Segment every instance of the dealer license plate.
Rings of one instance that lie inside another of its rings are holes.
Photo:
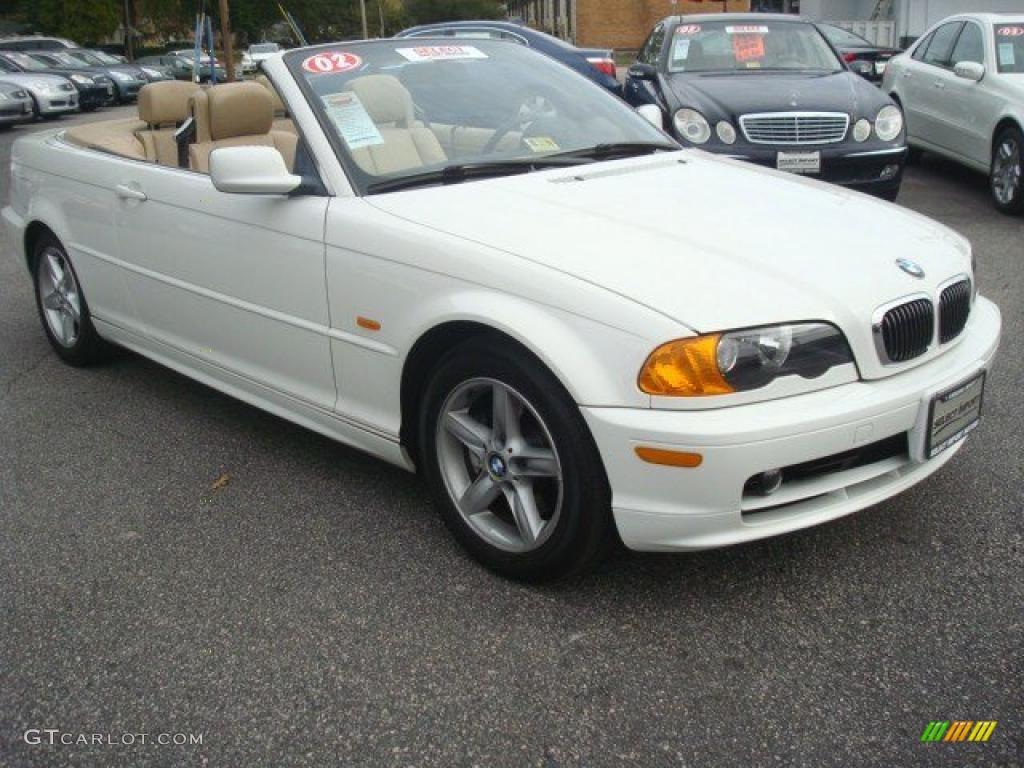
[[[961,440],[974,430],[980,421],[985,381],[984,371],[969,380],[935,396],[931,401],[929,413],[926,452],[927,458],[932,458]]]
[[[881,75],[886,71],[887,62],[883,61],[876,61],[874,65],[876,74]]]
[[[777,152],[777,166],[779,170],[802,174],[816,174],[820,172],[821,164],[821,155],[819,151],[807,152],[781,152]]]

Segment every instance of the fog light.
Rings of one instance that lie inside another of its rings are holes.
[[[780,487],[783,479],[782,470],[776,468],[755,475],[748,480],[743,492],[764,496],[769,496],[776,492]]]
[[[899,165],[893,164],[889,164],[883,168],[880,174],[880,179],[885,180],[894,178],[898,173],[900,168]]]

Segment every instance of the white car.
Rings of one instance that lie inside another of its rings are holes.
[[[949,463],[979,421],[984,385],[1000,336],[1000,310],[977,293],[970,244],[945,226],[885,202],[818,182],[678,146],[645,118],[582,76],[527,48],[501,41],[436,39],[340,43],[288,52],[265,66],[292,119],[276,130],[270,87],[249,81],[202,89],[185,82],[147,84],[139,100],[140,120],[98,123],[20,138],[13,147],[11,203],[2,213],[34,284],[43,328],[58,355],[76,366],[100,360],[109,344],[127,347],[234,396],[422,475],[451,531],[476,558],[501,573],[530,580],[556,576],[593,562],[617,536],[637,550],[695,550],[735,544],[823,523],[888,498]],[[181,168],[173,128],[191,113],[198,124]]]
[[[929,30],[906,52],[892,59],[885,73],[882,88],[903,107],[911,149],[934,151],[989,175],[994,203],[1004,213],[1024,212],[1024,190],[1022,186],[1022,156],[1024,152],[1024,15],[988,14],[964,14],[948,18]]]
[[[243,74],[254,74],[258,72],[262,64],[273,56],[281,52],[281,47],[276,43],[261,43],[250,45],[247,50],[243,53],[241,60],[240,69]]]

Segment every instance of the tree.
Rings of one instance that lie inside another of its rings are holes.
[[[503,16],[503,5],[495,0],[406,0],[406,11],[413,23],[424,24],[445,21],[472,19],[495,19]]]
[[[66,37],[80,43],[96,43],[113,35],[121,23],[121,11],[123,7],[118,0],[24,0],[21,4],[22,13],[25,19],[34,29],[50,34]]]

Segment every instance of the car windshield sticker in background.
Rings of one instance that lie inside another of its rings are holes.
[[[383,144],[383,138],[356,94],[346,91],[322,96],[326,112],[336,129],[351,150]]]
[[[307,58],[302,63],[302,67],[305,71],[315,74],[327,74],[347,72],[358,68],[362,63],[361,58],[354,54],[337,51],[327,51],[318,53]]]
[[[702,28],[699,24],[688,24],[686,25],[682,25],[676,28],[675,35],[691,36],[700,32]]]
[[[684,62],[688,57],[690,45],[690,39],[680,39],[674,41],[672,56],[673,62],[680,63]]]
[[[1000,43],[998,47],[999,64],[1003,66],[1011,66],[1015,65],[1015,51],[1012,43]]]
[[[523,139],[524,143],[535,153],[555,151],[560,149],[559,145],[550,137],[529,137]]]
[[[765,45],[763,36],[755,34],[744,34],[731,36],[731,41],[734,55],[737,62],[751,64],[757,62],[765,57]]]
[[[412,48],[396,48],[397,53],[412,62],[439,60],[466,59],[487,59],[487,55],[474,46],[456,46],[424,46]]]

